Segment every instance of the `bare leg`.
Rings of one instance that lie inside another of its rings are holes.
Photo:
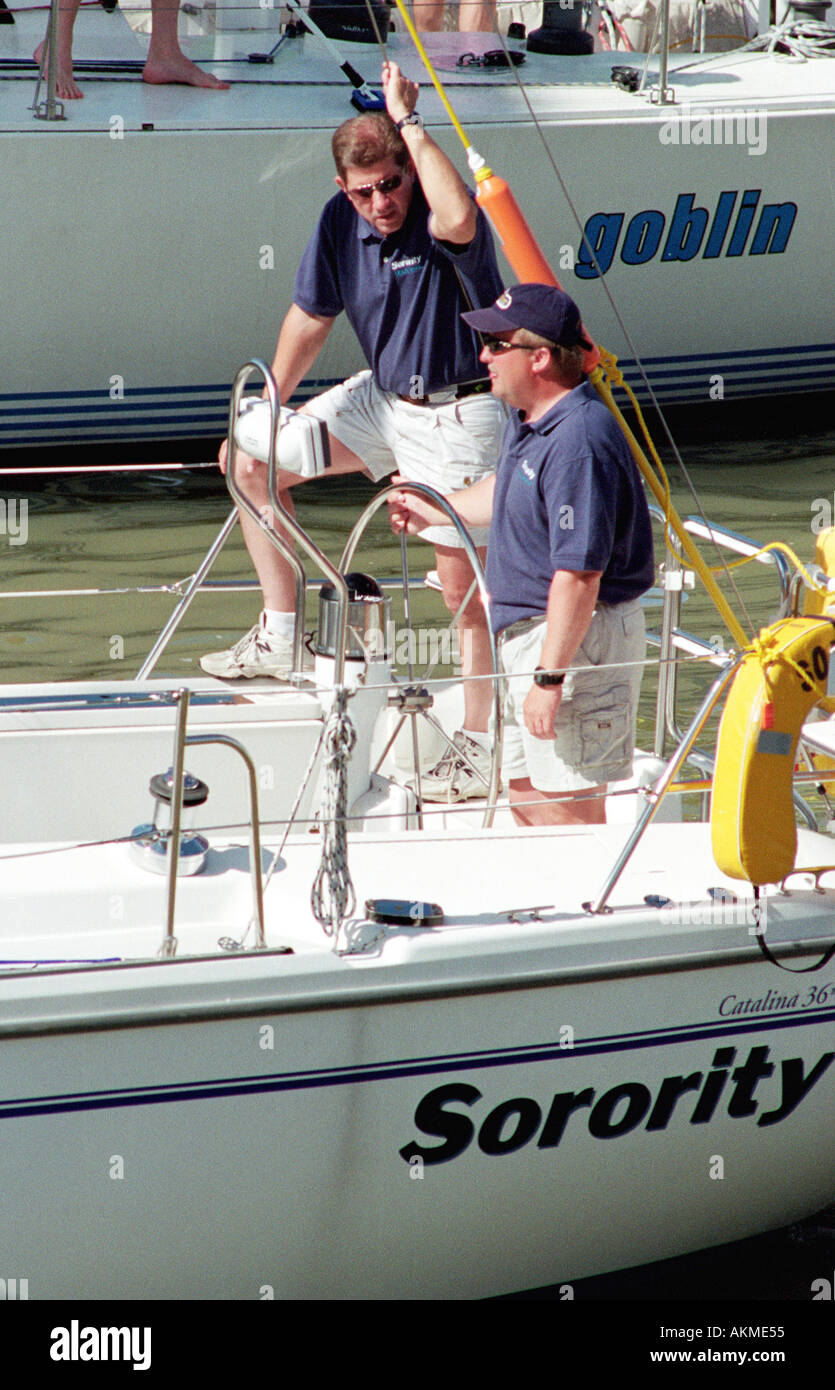
[[[493,703],[493,691],[490,680],[467,681],[468,676],[488,676],[492,671],[490,643],[486,617],[477,589],[459,621],[465,708],[464,728],[474,731],[486,732]],[[459,548],[435,546],[437,568],[445,602],[450,613],[455,613],[473,581],[473,572],[464,552]],[[479,556],[483,563],[485,551],[480,549]]]
[[[439,32],[443,27],[444,0],[415,0],[413,7],[414,22],[417,29],[426,32]]]
[[[153,84],[184,84],[219,90],[227,90],[229,85],[201,69],[184,55],[180,47],[177,34],[179,7],[178,0],[151,0],[152,14],[152,29],[148,57],[142,75],[145,82]]]
[[[460,0],[459,13],[459,32],[495,32],[497,23],[496,14],[496,0]]]
[[[241,509],[240,520],[242,532],[262,590],[264,608],[289,613],[295,610],[295,581],[292,569],[249,515]],[[261,468],[252,477],[241,480],[241,486],[252,503],[289,543],[289,538],[284,535],[280,522],[276,523],[269,501],[266,484],[266,468]],[[295,515],[292,499],[288,491],[278,493],[282,504],[291,517]]]
[[[524,826],[587,824],[605,824],[605,811],[606,784],[590,788],[580,793],[550,793],[537,790],[528,778],[509,781],[509,799],[516,824]]]
[[[60,0],[58,17],[56,86],[56,96],[60,99],[78,99],[84,96],[74,79],[72,57],[73,27],[81,0]],[[35,61],[40,64],[43,59],[46,43],[46,36],[36,49],[33,56]],[[48,77],[49,60],[44,68],[44,78]]]
[[[181,52],[177,36],[179,5],[176,0],[152,0],[152,30],[148,58],[143,71],[143,80],[150,83],[182,83],[211,89],[226,90],[229,85],[202,71]],[[72,60],[73,28],[80,0],[60,0],[58,23],[56,94],[60,99],[77,99],[84,96],[74,79]],[[36,62],[41,62],[46,42],[45,38],[33,55]]]

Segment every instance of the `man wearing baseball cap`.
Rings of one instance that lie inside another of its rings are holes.
[[[543,284],[525,284],[508,288],[490,307],[462,315],[482,336],[482,354],[494,395],[514,408],[505,432],[497,473],[448,498],[468,525],[490,525],[486,570],[493,630],[499,635],[502,666],[508,676],[503,771],[517,824],[602,823],[607,784],[630,776],[645,637],[640,597],[652,584],[654,567],[650,520],[641,480],[621,430],[584,375],[584,354],[590,347],[575,302],[561,290]],[[437,520],[437,512],[425,500],[401,493],[389,505],[394,529],[416,533]]]

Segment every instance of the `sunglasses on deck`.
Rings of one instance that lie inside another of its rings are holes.
[[[492,355],[497,355],[515,349],[531,351],[538,350],[534,346],[515,343],[499,338],[483,335],[482,340],[483,347],[489,350]]]
[[[370,200],[376,190],[384,195],[394,192],[402,185],[404,175],[398,173],[379,180],[375,183],[347,189],[348,194],[361,200]]]

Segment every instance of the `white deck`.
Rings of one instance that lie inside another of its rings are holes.
[[[627,835],[627,827],[568,828],[564,830],[468,829],[349,836],[348,861],[358,904],[343,928],[338,953],[311,913],[310,892],[322,852],[319,837],[291,836],[265,895],[266,946],[273,951],[291,946],[294,956],[278,965],[278,976],[330,975],[337,989],[347,963],[374,964],[384,979],[410,963],[418,970],[414,980],[491,977],[498,968],[522,976],[546,951],[551,970],[610,969],[630,960],[637,965],[690,954],[695,960],[737,955],[741,961],[756,950],[750,916],[750,888],[719,874],[711,853],[709,827],[701,824],[651,826],[610,897],[611,912],[590,916],[582,906],[596,898]],[[42,843],[6,847],[0,859],[0,961],[9,964],[127,962],[157,957],[165,922],[166,879],[138,867],[127,844],[94,845],[82,850]],[[214,837],[204,872],[178,882],[175,926],[178,958],[211,957],[228,961],[218,943],[221,938],[242,939],[253,912],[247,841]],[[815,894],[810,880],[797,876],[788,895],[767,891],[767,938],[773,947],[801,940],[830,940],[835,880]],[[444,911],[444,925],[430,928],[387,926],[368,919],[365,901],[382,898],[437,903]],[[802,831],[797,864],[835,862],[830,838]],[[736,895],[740,904],[711,902],[707,891],[720,887]],[[648,895],[670,900],[664,908],[645,904]],[[265,871],[272,858],[272,841],[261,852]],[[277,979],[275,963],[264,962],[264,977]]]
[[[247,54],[268,51],[278,37],[278,16],[275,28],[180,39],[186,55],[232,85],[227,93],[144,84],[138,71],[115,74],[84,72],[85,61],[143,62],[148,39],[134,32],[118,9],[110,15],[97,7],[80,11],[75,29],[74,59],[84,100],[64,103],[65,130],[109,132],[114,114],[122,117],[126,132],[149,126],[158,131],[273,129],[329,130],[353,113],[348,82],[311,36],[285,42],[271,65],[249,64]],[[644,54],[595,53],[582,58],[528,53],[516,76],[512,73],[454,66],[460,53],[497,44],[495,37],[446,33],[423,38],[464,127],[494,126],[497,110],[489,95],[500,90],[502,124],[529,123],[528,107],[518,87],[521,81],[538,118],[549,123],[657,121],[659,112],[647,99],[612,85],[611,70],[616,63],[643,68]],[[670,80],[679,102],[810,113],[821,108],[835,110],[835,62],[823,60],[795,63],[751,53],[698,55],[683,50],[670,56]],[[49,123],[34,120],[29,108],[34,90],[34,66],[31,75],[0,73],[0,131],[50,133]],[[428,125],[448,126],[448,119],[408,35],[392,34],[386,50],[422,87],[420,106]],[[44,15],[38,12],[18,15],[14,26],[0,26],[0,58],[27,60],[43,35]],[[344,55],[373,87],[379,87],[380,55],[376,45],[343,44]],[[657,75],[657,58],[651,59],[650,72]]]

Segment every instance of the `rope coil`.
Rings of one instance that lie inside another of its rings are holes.
[[[320,863],[311,890],[311,909],[326,935],[334,938],[335,945],[343,921],[355,911],[355,893],[347,860],[347,766],[356,743],[356,731],[347,713],[348,692],[340,686],[336,691],[323,738],[323,749],[325,776],[321,808],[322,850]]]

